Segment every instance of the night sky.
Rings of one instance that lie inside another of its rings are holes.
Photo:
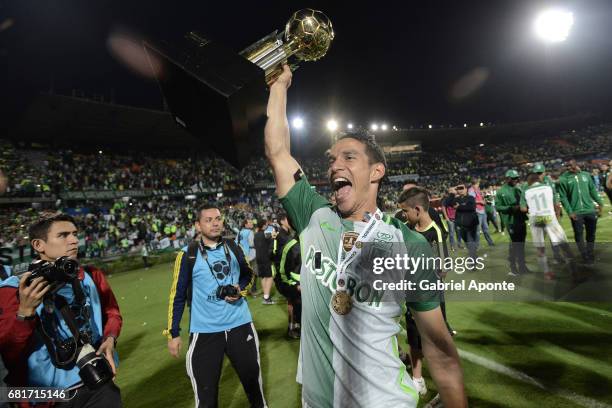
[[[277,28],[282,29],[292,12],[305,7],[320,9],[330,16],[337,34],[327,57],[318,62],[304,63],[296,73],[290,93],[290,115],[301,113],[310,126],[318,126],[331,115],[340,120],[363,124],[375,121],[406,127],[422,123],[505,122],[546,118],[586,111],[612,112],[612,2],[593,0],[577,2],[497,1],[408,1],[363,3],[334,1],[285,1],[218,2],[71,0],[16,0],[0,2],[0,64],[2,72],[2,114],[5,125],[37,93],[49,90],[51,82],[56,93],[70,95],[73,87],[110,98],[112,88],[116,103],[161,109],[161,95],[155,82],[133,73],[109,52],[108,39],[114,33],[128,33],[136,39],[177,39],[189,30],[198,30],[238,51]],[[531,28],[535,13],[547,5],[561,6],[574,12],[575,23],[568,41],[548,47],[535,38]],[[476,84],[461,95],[461,84]]]

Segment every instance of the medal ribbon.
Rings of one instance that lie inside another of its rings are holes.
[[[336,281],[336,292],[346,291],[347,281],[347,268],[361,253],[363,244],[372,241],[375,233],[379,226],[383,221],[383,213],[378,207],[373,217],[370,213],[366,212],[365,220],[367,224],[347,254],[345,255],[343,247],[343,241],[341,238],[339,244],[338,255]]]

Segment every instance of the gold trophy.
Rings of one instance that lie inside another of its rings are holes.
[[[334,33],[332,24],[328,17],[320,11],[309,9],[303,9],[294,13],[286,24],[284,32],[279,34],[277,30],[244,50],[239,54],[264,70],[267,84],[271,83],[282,71],[282,65],[288,63],[289,57],[293,56],[302,61],[315,61],[323,57],[327,52],[334,38]],[[294,71],[297,67],[297,63],[293,62],[289,64]]]
[[[172,47],[165,44],[158,45],[144,44],[166,102],[176,123],[198,137],[203,146],[210,147],[235,166],[242,167],[257,154],[263,143],[254,145],[254,140],[261,141],[266,109],[267,87],[282,71],[283,64],[289,64],[293,71],[301,61],[314,61],[323,57],[327,52],[334,38],[333,27],[328,17],[318,10],[304,9],[294,13],[287,23],[283,32],[277,30],[237,54],[193,31],[185,35],[186,43],[179,47]]]

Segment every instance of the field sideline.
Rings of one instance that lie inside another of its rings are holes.
[[[612,301],[608,303],[576,303],[554,302],[529,303],[507,302],[448,302],[448,319],[459,333],[455,340],[461,354],[470,406],[477,407],[612,407],[612,355],[609,351],[612,340]],[[140,269],[108,277],[118,299],[124,319],[124,326],[118,345],[121,362],[117,377],[126,407],[192,407],[194,403],[191,385],[186,375],[184,358],[188,339],[183,335],[182,357],[176,361],[168,355],[165,338],[160,334],[166,326],[168,293],[171,280],[172,264],[161,264],[148,270]],[[286,307],[282,298],[276,294],[277,305],[262,307],[260,298],[250,299],[249,303],[259,335],[265,394],[270,407],[299,407],[300,390],[295,381],[295,374],[299,343],[285,339],[286,323]],[[236,408],[248,406],[246,398],[238,380],[226,359],[220,385],[220,406]],[[605,243],[598,247],[598,269],[607,271],[612,262],[612,216],[604,215],[598,222],[598,242]],[[427,378],[429,393],[421,399],[420,407],[435,395],[435,385]],[[529,266],[534,272],[538,271],[533,251],[529,251]],[[507,243],[507,236],[493,234],[497,244]],[[574,238],[565,216],[563,224],[570,240]],[[498,245],[492,250],[502,254],[507,245]],[[406,348],[404,332],[401,339],[402,348]],[[187,312],[181,327],[187,328]]]

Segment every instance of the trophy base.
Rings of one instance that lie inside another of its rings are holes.
[[[210,148],[231,164],[239,168],[243,167],[263,148],[263,128],[265,124],[267,96],[265,74],[263,70],[240,55],[206,39],[196,33],[192,32],[187,34],[185,43],[178,47],[143,44],[154,69],[157,80],[167,104],[176,123],[184,128],[202,141],[204,148]]]

